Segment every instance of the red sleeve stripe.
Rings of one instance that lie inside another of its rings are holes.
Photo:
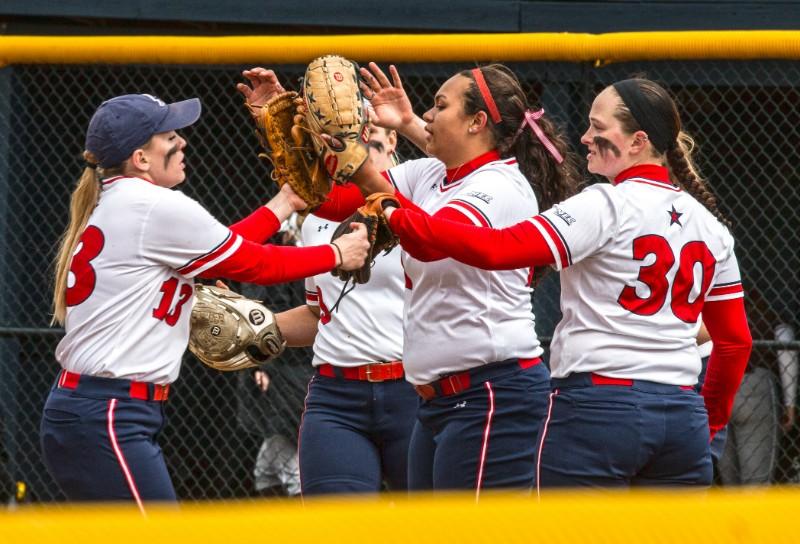
[[[542,215],[537,215],[529,220],[539,229],[552,252],[559,270],[567,267],[572,264],[571,254],[567,245],[561,234],[548,218]]]
[[[225,240],[209,252],[190,261],[186,265],[176,270],[186,277],[192,277],[223,261],[235,252],[242,245],[242,238],[229,231],[228,235]]]
[[[458,199],[449,202],[446,207],[458,210],[459,211],[468,217],[473,224],[480,227],[492,227],[491,221],[489,219],[481,210],[469,202]]]
[[[725,300],[743,297],[743,288],[741,282],[736,282],[732,283],[719,285],[712,288],[706,298],[707,301],[716,301]]]
[[[319,304],[319,294],[315,291],[306,291],[305,296],[307,305],[318,306]]]

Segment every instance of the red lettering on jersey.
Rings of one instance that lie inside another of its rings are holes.
[[[320,311],[320,322],[324,325],[330,322],[331,318],[330,312],[328,308],[324,302],[323,297],[321,290],[318,287],[317,292]]]
[[[655,255],[654,263],[640,267],[637,280],[648,286],[650,293],[645,299],[638,296],[634,287],[625,286],[618,299],[621,306],[638,315],[652,315],[658,312],[664,304],[668,292],[671,293],[670,309],[677,318],[687,323],[696,323],[703,307],[706,292],[709,288],[715,271],[716,261],[713,255],[705,243],[701,241],[692,241],[684,245],[680,252],[677,271],[671,287],[667,278],[667,274],[675,263],[675,256],[666,239],[657,235],[647,235],[633,240],[633,259],[642,261],[649,255]],[[690,302],[689,298],[695,283],[694,269],[697,264],[702,264],[702,275],[700,292],[694,301]]]
[[[193,295],[193,289],[191,285],[187,283],[181,283],[179,298],[172,312],[169,311],[177,291],[179,282],[177,278],[170,278],[163,283],[160,290],[163,294],[158,306],[153,311],[153,317],[159,320],[163,320],[168,326],[175,326],[179,320],[182,310],[183,305],[191,299]]]
[[[66,304],[71,307],[83,303],[94,291],[96,284],[96,273],[90,262],[99,255],[104,246],[104,234],[98,227],[91,225],[86,228],[80,239],[80,250],[72,256],[69,271],[73,274],[75,281],[72,287],[68,287],[66,291]]]
[[[709,288],[715,271],[716,261],[713,255],[705,243],[701,241],[692,241],[683,246],[680,253],[679,266],[673,285],[671,307],[675,316],[687,323],[695,323],[702,311],[705,295]],[[694,282],[694,269],[698,263],[702,265],[702,280],[700,293],[693,302],[689,302],[689,298]]]
[[[649,255],[655,255],[653,264],[640,267],[637,280],[647,285],[650,291],[648,297],[642,298],[637,295],[635,287],[625,285],[619,297],[618,301],[622,307],[638,315],[652,315],[658,312],[665,302],[669,286],[666,275],[675,262],[675,258],[666,239],[657,235],[646,235],[633,240],[633,260],[643,261]]]

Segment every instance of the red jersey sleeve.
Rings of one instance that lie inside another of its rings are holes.
[[[743,297],[725,300],[706,302],[703,308],[703,319],[713,342],[713,346],[707,369],[705,381],[701,391],[708,413],[711,436],[725,426],[730,418],[735,395],[742,380],[749,358],[752,346],[752,339],[748,324],[744,306]]]
[[[391,229],[399,236],[404,249],[416,257],[412,251],[426,247],[428,252],[440,252],[443,256],[452,258],[469,265],[488,270],[510,270],[534,266],[553,265],[555,261],[548,244],[535,226],[527,220],[505,229],[495,229],[473,226],[466,217],[457,221],[450,217],[431,216],[419,211],[401,208],[393,213],[390,220]]]
[[[261,206],[251,214],[238,222],[230,226],[230,230],[239,235],[246,240],[262,244],[278,231],[281,223],[272,211],[265,206]]]
[[[341,222],[355,212],[358,208],[364,204],[365,200],[358,186],[352,183],[348,183],[344,185],[334,184],[332,189],[325,201],[317,208],[312,213],[317,216],[332,221]]]
[[[243,239],[241,245],[227,258],[203,271],[200,276],[204,278],[221,277],[237,281],[265,285],[294,281],[330,271],[335,267],[336,256],[332,247],[327,245],[304,247],[261,245]]]

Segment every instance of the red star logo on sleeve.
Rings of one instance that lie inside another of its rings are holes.
[[[670,226],[677,224],[682,228],[682,224],[680,221],[680,217],[684,214],[679,212],[675,208],[673,204],[670,210],[666,212],[670,215]]]

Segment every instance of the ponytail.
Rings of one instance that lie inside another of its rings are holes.
[[[559,163],[541,140],[535,135],[531,127],[519,128],[531,109],[528,104],[526,95],[516,75],[503,64],[492,64],[473,70],[461,71],[461,75],[473,80],[464,96],[464,111],[469,115],[482,110],[490,110],[492,120],[489,125],[497,149],[501,157],[515,156],[521,171],[531,185],[536,195],[540,210],[544,210],[578,192],[581,179],[575,156],[571,151],[565,136],[548,117],[536,117],[535,122],[563,160]],[[484,81],[476,82],[476,76]],[[485,84],[485,91],[480,89]]]
[[[681,130],[678,135],[676,142],[666,153],[666,159],[673,181],[679,185],[689,194],[697,200],[714,215],[716,219],[725,226],[730,228],[732,224],[717,207],[717,198],[707,185],[706,181],[701,178],[692,158],[695,145],[693,138]]]
[[[516,155],[521,171],[529,181],[536,194],[540,212],[545,210],[577,193],[580,185],[580,177],[576,159],[565,137],[550,118],[545,116],[536,121],[544,134],[563,159],[561,163],[557,162],[551,153],[534,133],[527,127],[519,133],[510,150],[500,149],[501,156],[505,153]]]
[[[97,170],[97,162],[94,156],[85,150],[83,156],[87,164],[71,196],[69,223],[66,230],[60,239],[58,252],[55,261],[55,270],[53,298],[53,317],[50,324],[64,324],[67,309],[66,298],[69,270],[72,258],[91,214],[98,202],[100,193],[100,180]]]

